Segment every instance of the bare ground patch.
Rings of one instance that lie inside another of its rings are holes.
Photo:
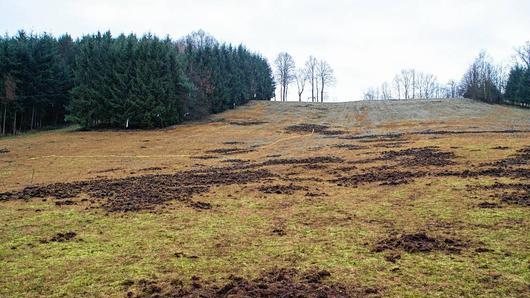
[[[148,175],[118,179],[103,179],[71,183],[59,183],[43,186],[28,187],[18,192],[0,193],[0,200],[42,198],[51,197],[57,199],[66,199],[76,197],[82,193],[89,195],[92,199],[92,203],[96,203],[96,199],[104,199],[100,206],[110,212],[120,212],[149,210],[173,200],[185,201],[197,194],[207,192],[213,186],[240,184],[246,184],[252,182],[262,181],[274,176],[271,172],[262,169],[237,171],[237,168],[226,167],[222,168],[211,168],[203,171],[197,170],[161,175]]]
[[[205,281],[198,277],[192,277],[191,282],[184,282],[180,280],[175,280],[167,282],[148,280],[141,280],[133,284],[127,293],[127,297],[145,298],[185,297],[369,297],[380,296],[381,289],[325,282],[332,275],[328,271],[315,269],[302,273],[295,269],[276,269],[263,273],[257,278],[251,280],[236,276],[231,276],[223,283]]]
[[[398,250],[410,253],[424,253],[436,251],[441,251],[449,253],[459,253],[463,248],[468,247],[466,243],[459,240],[448,238],[440,238],[428,235],[422,232],[417,232],[419,233],[397,235],[388,237],[377,242],[372,250],[375,252],[381,252],[389,250]]]

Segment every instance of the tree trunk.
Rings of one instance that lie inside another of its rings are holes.
[[[31,119],[30,126],[30,130],[33,130],[34,129],[35,113],[35,107],[36,106],[32,105],[32,110]]]
[[[322,82],[321,91],[321,101],[323,104],[324,100],[324,89],[325,85],[323,80]]]
[[[17,115],[16,110],[14,114],[13,125],[13,135],[16,135],[16,119],[17,121],[16,116],[17,116],[16,113]]]
[[[5,136],[6,132],[6,125],[7,109],[7,103],[5,103],[4,106],[3,118],[2,129],[2,136]]]

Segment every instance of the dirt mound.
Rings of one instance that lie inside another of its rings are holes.
[[[345,131],[337,130],[331,130],[329,129],[330,127],[326,125],[313,124],[301,123],[303,124],[292,125],[285,128],[285,131],[289,133],[316,133],[324,135],[341,135],[346,133]]]
[[[269,122],[263,121],[251,120],[247,120],[245,121],[233,121],[229,122],[230,125],[245,126],[250,126],[266,124]]]
[[[0,154],[5,154],[11,152],[6,148],[0,148]]]
[[[209,168],[211,169],[180,172],[173,174],[157,174],[117,179],[103,179],[70,183],[59,183],[43,186],[25,188],[21,192],[6,193],[0,194],[0,200],[15,199],[43,198],[48,197],[59,199],[73,198],[84,192],[94,199],[106,199],[100,204],[104,209],[111,212],[122,212],[154,209],[158,205],[162,205],[172,200],[184,201],[188,200],[194,195],[206,192],[213,186],[240,184],[262,181],[274,176],[271,172],[262,169],[238,171],[237,167]]]
[[[206,153],[222,154],[229,155],[240,154],[247,153],[255,151],[254,149],[238,148],[218,148],[220,149],[215,149],[206,151]]]
[[[369,147],[363,146],[352,144],[337,144],[332,146],[334,148],[350,150],[359,150],[366,149]]]
[[[377,243],[373,249],[374,252],[382,252],[388,250],[401,250],[410,253],[422,253],[436,251],[442,251],[450,253],[457,253],[467,246],[466,244],[460,241],[447,238],[440,239],[429,236],[421,232],[420,233],[399,235],[390,237],[382,240]]]
[[[343,159],[338,157],[332,156],[316,156],[318,157],[300,158],[294,158],[278,159],[274,159],[268,160],[262,163],[262,165],[266,166],[271,165],[284,165],[303,164],[307,164],[330,163],[339,163],[344,161]]]
[[[379,295],[379,290],[373,288],[349,287],[345,285],[334,283],[325,283],[325,280],[331,275],[328,271],[322,270],[312,270],[304,274],[294,269],[277,269],[261,274],[258,278],[250,280],[235,276],[230,276],[224,285],[220,286],[214,283],[201,280],[199,277],[193,277],[189,285],[185,285],[183,281],[161,282],[142,280],[133,285],[132,289],[127,293],[127,297],[135,297],[139,298],[154,297],[162,298],[169,297],[363,297]]]
[[[351,135],[343,136],[339,137],[339,139],[352,140],[363,140],[360,142],[367,142],[365,143],[374,142],[392,142],[402,138],[405,135],[401,133],[388,133],[390,134],[385,134],[377,135],[373,134],[369,135]]]
[[[302,191],[300,190],[308,191],[308,188],[303,186],[293,185],[295,184],[291,184],[287,185],[280,185],[262,186],[258,188],[258,190],[264,193],[271,194],[293,194],[297,191]]]
[[[456,164],[453,160],[456,156],[453,152],[447,152],[441,151],[436,147],[425,147],[421,148],[413,148],[396,151],[384,151],[379,158],[375,159],[387,161],[392,160],[398,160],[398,164],[407,167],[415,167],[432,166],[443,167]]]
[[[523,165],[530,165],[530,147],[526,147],[517,151],[517,153],[511,156],[492,163],[486,163],[482,165],[486,166],[507,167]]]
[[[58,233],[54,235],[54,236],[47,240],[42,240],[41,243],[58,242],[65,242],[69,241],[73,239],[77,236],[77,233],[70,231],[68,232],[62,233]]]
[[[381,185],[393,185],[406,184],[412,182],[414,178],[418,178],[426,176],[428,173],[420,171],[415,172],[405,171],[371,171],[366,173],[356,174],[331,180],[329,181],[338,185],[336,186],[351,186],[355,187],[363,184],[377,182],[381,182]]]
[[[487,186],[480,187],[483,189],[490,190],[502,190],[503,192],[499,197],[500,201],[504,203],[517,205],[526,207],[530,206],[530,184],[520,183],[506,184],[497,182],[491,185]]]

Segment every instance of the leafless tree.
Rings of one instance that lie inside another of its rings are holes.
[[[390,86],[387,82],[384,82],[381,86],[380,95],[381,93],[381,99],[386,100],[392,99],[392,94]]]
[[[334,71],[333,70],[329,64],[329,63],[324,60],[320,60],[317,65],[317,75],[320,85],[320,98],[321,102],[324,102],[324,98],[325,90],[326,86],[332,85],[335,81]]]
[[[295,76],[295,64],[294,60],[291,55],[285,52],[281,52],[277,57],[274,63],[276,68],[275,73],[276,80],[280,88],[280,101],[287,101],[288,87],[294,80]]]
[[[305,68],[306,76],[309,81],[311,85],[311,101],[314,102],[315,100],[315,93],[317,81],[317,66],[318,62],[316,58],[312,56],[310,56],[306,62],[305,64]],[[318,95],[318,90],[317,93]]]
[[[526,44],[518,48],[516,48],[516,61],[522,63],[526,68],[530,68],[530,41],[527,41]]]
[[[398,75],[396,75],[393,80],[394,91],[395,90],[397,94],[397,99],[401,99],[402,91],[402,80],[400,76]]]
[[[302,95],[305,89],[306,84],[308,79],[306,71],[303,69],[297,69],[296,73],[295,74],[295,78],[297,86],[297,92],[299,99],[300,103],[302,100]]]
[[[455,98],[459,96],[458,91],[458,86],[457,82],[453,80],[449,80],[447,84],[447,88],[446,97],[449,98]]]
[[[376,88],[372,88],[372,87],[366,90],[363,95],[363,100],[375,100],[379,98],[379,92]]]
[[[401,82],[403,90],[404,99],[409,99],[412,97],[413,89],[413,79],[414,71],[409,69],[410,70],[402,70],[400,74],[401,78]]]
[[[493,64],[490,57],[483,50],[468,69],[464,76],[461,85],[463,95],[468,98],[482,100],[488,102],[495,102],[500,101],[500,97],[502,90],[504,90],[503,82],[505,81],[500,67]]]

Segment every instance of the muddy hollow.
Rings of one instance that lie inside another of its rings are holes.
[[[155,131],[88,131],[65,130],[44,132],[17,138],[0,139],[0,296],[220,297],[301,297],[399,297],[406,293],[412,296],[500,296],[523,297],[530,287],[530,223],[530,110],[489,105],[469,100],[420,100],[416,101],[325,104],[254,102],[206,120]]]

